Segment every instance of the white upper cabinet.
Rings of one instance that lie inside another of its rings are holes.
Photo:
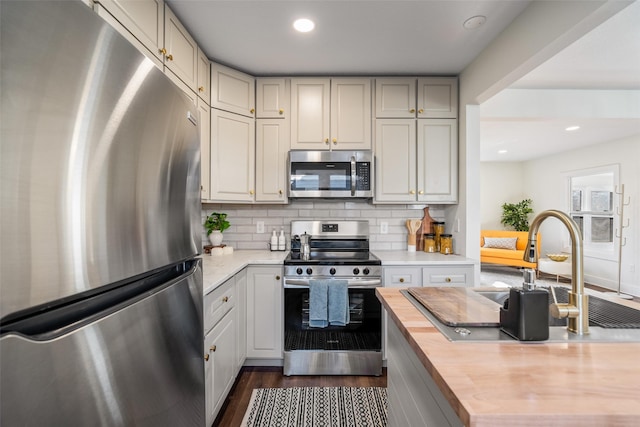
[[[252,76],[219,64],[211,63],[211,107],[254,118],[255,114],[255,80]]]
[[[217,201],[254,202],[255,164],[255,119],[211,108],[211,186],[210,199]]]
[[[197,78],[198,67],[197,63],[198,59],[198,47],[195,41],[174,14],[169,7],[165,5],[165,23],[164,46],[161,50],[165,57],[165,66],[186,84],[192,91],[197,92],[198,76]]]
[[[211,129],[210,125],[211,121],[211,108],[200,98],[198,98],[198,104],[200,131],[201,153],[201,199],[206,200],[210,199],[210,179],[211,181],[210,168],[211,161],[210,152],[210,145]]]
[[[428,78],[418,78],[417,106],[418,104],[417,114],[418,118],[458,118],[458,82],[457,78],[434,77]]]
[[[288,120],[274,119],[256,119],[256,202],[281,203],[287,203],[287,155],[290,143],[289,135],[290,129]]]
[[[417,193],[416,154],[416,119],[378,119],[376,123],[375,162],[375,202],[415,202]]]
[[[416,118],[416,78],[409,77],[407,78],[377,78],[375,86],[376,90],[376,118]]]
[[[97,3],[101,5],[144,46],[151,54],[162,62],[164,58],[162,51],[164,44],[164,10],[165,6],[163,0],[98,0]],[[98,14],[104,17],[100,8],[97,8]]]
[[[284,119],[288,117],[289,113],[289,93],[288,80],[281,78],[258,78],[256,81],[256,118],[271,118]]]
[[[201,49],[198,49],[197,77],[197,91],[199,98],[203,100],[208,106],[210,102],[211,78],[211,66],[209,60]]]
[[[371,149],[371,80],[366,78],[343,78],[331,79],[309,78],[300,78],[291,80],[291,107],[292,111],[291,144],[291,149]]]
[[[458,110],[458,78],[438,77],[428,77],[422,78],[406,77],[376,78],[376,118],[457,118]]]
[[[418,180],[418,194],[417,201],[431,203],[457,203],[458,183],[458,152],[457,119],[426,119],[417,121],[418,129],[417,138]]]

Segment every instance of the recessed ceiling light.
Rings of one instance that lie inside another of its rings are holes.
[[[297,31],[302,32],[309,32],[313,30],[315,26],[314,22],[309,19],[305,18],[301,18],[294,21],[293,26]]]
[[[509,151],[505,149],[502,149],[498,151],[498,154],[505,154]]]
[[[580,129],[580,126],[571,126],[564,129],[567,131],[574,131]]]
[[[469,18],[463,22],[463,27],[466,29],[476,29],[483,25],[486,21],[487,20],[486,16],[479,15]]]

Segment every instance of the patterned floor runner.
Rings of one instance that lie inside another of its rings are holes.
[[[377,427],[385,427],[387,423],[387,393],[386,388],[376,387],[294,387],[290,388],[266,388],[254,389],[248,408],[242,423],[242,427]]]

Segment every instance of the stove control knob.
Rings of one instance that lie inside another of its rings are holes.
[[[306,271],[307,275],[311,275],[313,272],[314,271],[310,268],[307,268]]]
[[[335,275],[336,271],[336,270],[335,268],[331,268],[330,271],[329,271],[331,275]]]
[[[357,267],[353,269],[353,273],[354,275],[358,275],[360,272],[359,267],[358,269]]]
[[[363,273],[364,275],[368,275],[370,272],[371,271],[367,268],[364,268]]]
[[[296,271],[297,274],[300,275],[303,273],[303,269],[301,268],[297,268]]]

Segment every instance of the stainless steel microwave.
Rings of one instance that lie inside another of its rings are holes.
[[[289,154],[289,197],[294,198],[371,198],[373,194],[373,156],[371,150],[345,151],[321,151],[291,150]]]

